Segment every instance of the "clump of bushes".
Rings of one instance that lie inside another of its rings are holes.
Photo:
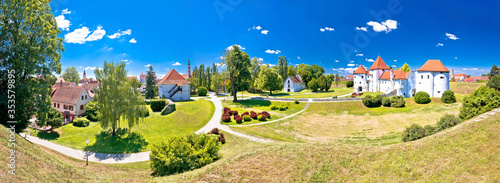
[[[456,102],[456,98],[453,91],[449,90],[448,90],[444,92],[441,98],[441,101],[444,103],[451,104],[449,103],[454,103]]]
[[[391,105],[391,99],[388,97],[384,97],[381,102],[383,106],[388,107],[392,106]]]
[[[410,127],[406,128],[402,135],[402,141],[405,142],[416,140],[421,138],[425,137],[426,133],[425,128],[417,124],[412,124]]]
[[[420,91],[419,93],[418,91],[414,97],[414,101],[419,104],[426,104],[431,102],[430,95],[427,93],[423,91]]]
[[[87,118],[88,119],[92,121],[98,121],[99,119],[99,108],[97,104],[97,102],[90,102],[85,105],[85,115]]]
[[[271,115],[266,111],[264,111],[258,114],[259,115],[263,115],[268,119],[272,118],[271,117]]]
[[[248,114],[247,115],[243,115],[244,122],[245,121],[251,121],[252,119]]]
[[[500,74],[496,74],[498,75],[493,76],[488,82],[486,85],[486,86],[496,90],[499,91],[500,91]]]
[[[242,124],[243,119],[240,115],[236,115],[233,117],[236,122],[240,124],[241,122]]]
[[[224,113],[223,112],[222,117],[223,122],[230,122],[231,121],[231,117],[228,113]]]
[[[150,157],[150,166],[153,171],[153,175],[158,176],[170,175],[199,168],[208,164],[221,157],[218,152],[221,147],[220,138],[224,138],[219,135],[219,141],[215,136],[203,134],[188,134],[190,135],[178,136],[173,137],[152,146]]]
[[[286,110],[286,106],[282,105],[280,106],[279,107],[280,112],[281,111],[285,111]]]
[[[73,121],[73,125],[77,127],[85,127],[89,126],[90,122],[86,117],[77,117],[79,118],[75,118]]]
[[[404,96],[396,96],[392,97],[391,101],[390,106],[396,108],[405,107],[405,103],[406,103],[403,97]]]
[[[261,114],[262,115],[258,115],[258,117],[257,117],[259,121],[266,121],[266,116]]]
[[[221,144],[225,144],[226,142],[225,138],[223,133],[220,133],[218,137],[218,139]]]
[[[454,126],[460,123],[461,122],[460,118],[454,115],[448,114],[447,114],[440,118],[440,119],[436,125],[435,131],[437,132]]]
[[[150,106],[152,110],[156,112],[161,111],[165,108],[166,104],[166,100],[164,99],[154,99],[150,101]]]
[[[218,135],[219,133],[219,132],[218,128],[214,128],[208,133],[210,134],[214,134]]]
[[[470,119],[478,115],[491,110],[500,106],[500,91],[490,88],[486,86],[481,86],[468,96],[465,97],[459,114],[460,119],[465,120]]]
[[[234,110],[232,112],[233,117],[234,116],[238,115],[238,111]]]
[[[366,96],[362,99],[362,103],[367,107],[380,107],[382,103],[382,96],[380,95],[378,95],[374,97],[370,96],[372,95],[368,95]]]
[[[257,119],[257,115],[258,117],[257,113],[256,113],[253,111],[251,111],[250,116],[252,119]]]
[[[277,110],[278,109],[277,105],[270,105],[271,110]]]
[[[249,115],[249,112],[245,112],[240,115],[242,116]]]
[[[296,99],[293,101],[297,104],[299,104],[299,100],[297,99]]]
[[[414,124],[409,127],[406,128],[402,135],[402,141],[405,142],[416,140],[425,137],[454,126],[460,123],[461,121],[458,117],[454,115],[447,114],[440,118],[435,127],[431,125],[427,125],[423,127],[417,124]]]
[[[202,86],[198,87],[197,90],[198,96],[207,96],[208,91],[207,88],[206,88]]]
[[[346,83],[346,87],[349,87],[347,88],[352,87],[354,86],[354,82],[352,81],[347,81]]]

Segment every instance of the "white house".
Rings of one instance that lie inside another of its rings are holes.
[[[415,96],[416,92],[423,91],[427,92],[432,97],[441,97],[443,92],[449,89],[449,70],[444,66],[440,60],[428,60],[420,69],[408,72],[390,69],[379,56],[369,69],[367,71],[361,64],[354,73],[354,88],[355,92],[361,92],[366,91],[375,92],[380,91],[386,93],[395,92],[395,94],[405,97],[410,97]]]
[[[285,80],[284,85],[284,92],[298,92],[304,89],[305,89],[305,85],[302,80],[301,76],[298,74],[295,76],[290,76]]]
[[[190,84],[192,84],[188,81],[182,76],[174,69],[171,69],[165,76],[165,77],[158,82],[159,92],[159,97],[174,100],[189,100],[190,98]]]
[[[55,89],[52,95],[52,106],[62,113],[64,117],[66,122],[72,121],[76,116],[80,116],[84,115],[85,111],[85,105],[90,102],[92,98],[85,87],[59,87]]]

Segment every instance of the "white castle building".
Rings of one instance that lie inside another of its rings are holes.
[[[394,70],[389,68],[380,56],[379,56],[367,72],[364,67],[360,65],[354,73],[354,88],[355,92],[366,92],[364,91],[375,92],[379,91],[386,93],[394,92],[394,94],[403,96],[404,97],[413,97],[417,92],[422,91],[427,92],[432,97],[441,97],[445,90],[449,90],[449,70],[444,66],[440,60],[428,60],[420,69],[411,71],[407,73],[401,70]]]

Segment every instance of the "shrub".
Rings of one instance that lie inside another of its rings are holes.
[[[232,118],[238,123],[241,123],[243,119],[242,118],[240,115],[236,115]]]
[[[227,114],[230,114],[228,115],[233,116],[233,112],[234,111],[231,110],[227,111]]]
[[[226,142],[224,137],[222,136],[218,136],[218,140],[221,144],[225,144]]]
[[[372,95],[368,95],[366,96],[362,99],[362,103],[367,107],[380,107],[380,106],[382,102],[382,96],[380,95],[378,95],[374,97],[370,96]]]
[[[210,133],[213,134],[219,134],[219,132],[218,128],[213,128]]]
[[[225,106],[223,110],[224,112],[224,113],[230,110],[230,108],[226,107]]]
[[[248,114],[243,116],[244,121],[251,121],[252,119]]]
[[[405,107],[405,103],[406,103],[403,97],[401,96],[395,96],[393,97],[392,97],[390,106],[396,108]]]
[[[488,82],[486,86],[487,86],[498,91],[500,91],[500,74],[498,75],[496,75],[491,78]]]
[[[286,110],[286,106],[282,105],[279,107],[280,112],[281,111],[285,111]]]
[[[148,117],[150,115],[149,112],[148,108],[147,107],[143,107],[142,109],[141,107],[140,117]]]
[[[333,99],[337,99],[339,97],[337,96],[332,96]]]
[[[347,88],[352,87],[354,86],[354,82],[352,81],[347,81],[346,83],[346,87],[349,87]]]
[[[500,106],[500,91],[490,88],[486,86],[481,86],[468,96],[465,97],[459,114],[460,119],[466,120]]]
[[[230,122],[231,120],[231,118],[229,114],[226,113],[222,115],[222,118],[223,122]]]
[[[232,112],[233,117],[234,115],[238,115],[238,111],[234,110]]]
[[[417,124],[410,125],[412,126],[406,128],[402,135],[402,141],[405,142],[416,140],[421,138],[425,137],[426,133],[426,129],[421,126]]]
[[[152,110],[156,112],[161,111],[165,108],[166,104],[166,100],[164,99],[154,99],[149,102],[151,102],[150,106]]]
[[[444,103],[451,104],[449,103],[454,103],[456,102],[456,98],[453,91],[449,90],[448,90],[444,92],[441,98],[441,101]]]
[[[419,104],[426,104],[431,102],[430,95],[427,93],[423,91],[419,91],[421,92],[417,92],[414,98],[414,101]]]
[[[297,99],[296,99],[293,101],[297,104],[299,104],[299,100]]]
[[[392,106],[391,105],[391,99],[389,97],[385,97],[381,100],[383,101],[381,102],[383,106],[388,107]]]
[[[161,115],[166,115],[171,113],[175,111],[176,109],[175,104],[170,104],[172,105],[169,105],[162,110]]]
[[[258,117],[257,117],[259,121],[266,121],[266,116],[264,115],[258,115]]]
[[[207,90],[205,87],[201,86],[197,88],[198,97],[199,96],[207,96],[208,91]]]
[[[449,114],[445,114],[444,116],[440,118],[436,125],[436,132],[441,131],[443,130],[454,126],[461,122],[460,118],[454,115]]]
[[[150,156],[150,166],[153,171],[153,175],[158,176],[169,175],[199,168],[208,164],[220,158],[218,152],[221,146],[222,140],[211,135],[201,134],[188,134],[190,135],[178,136],[173,137],[152,146]]]
[[[427,125],[424,127],[425,131],[425,136],[429,136],[434,134],[435,132],[435,127],[434,127],[431,125]]]
[[[279,108],[275,105],[272,105],[270,106],[271,110],[277,110]]]
[[[309,89],[310,89],[314,92],[316,92],[320,87],[318,81],[319,80],[312,78],[314,79],[310,80],[308,84],[307,84]]]
[[[272,118],[271,117],[271,115],[266,111],[264,111],[258,114],[259,115],[263,115],[268,119]]]
[[[256,113],[253,111],[251,111],[250,116],[251,118],[256,119],[257,119],[257,115],[258,117],[257,113]]]
[[[224,137],[224,134],[222,133],[219,134],[220,137]]]
[[[240,115],[242,116],[249,115],[249,113],[247,112],[245,112]]]
[[[97,104],[97,102],[90,102],[85,105],[85,115],[87,118],[88,119],[92,121],[98,121],[99,119],[99,108]]]
[[[287,105],[284,107],[287,109],[289,109],[289,106]]]
[[[90,122],[86,117],[77,117],[79,118],[75,118],[73,121],[73,125],[77,127],[85,127],[89,126]]]

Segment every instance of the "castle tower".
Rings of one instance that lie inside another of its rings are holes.
[[[191,76],[190,62],[189,58],[188,60],[187,69],[187,77],[185,78],[190,78]]]
[[[86,80],[86,74],[84,69],[83,76],[83,80]]]

